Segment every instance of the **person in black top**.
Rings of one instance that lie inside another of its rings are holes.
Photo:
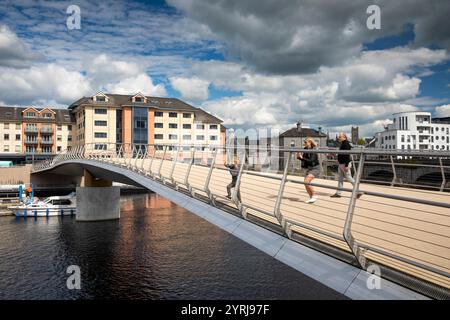
[[[317,153],[303,153],[297,152],[297,159],[301,160],[302,164],[302,168],[306,169],[305,177],[304,181],[305,183],[305,188],[310,198],[304,202],[306,203],[312,203],[316,202],[318,198],[316,194],[313,187],[309,185],[315,177],[319,176],[320,172],[320,166]],[[316,144],[312,138],[306,138],[304,141],[304,149],[316,149]]]
[[[349,154],[338,154],[338,172],[339,176],[338,181],[338,187],[336,193],[330,197],[336,198],[340,198],[342,192],[344,177],[348,181],[354,186],[355,182],[351,174],[351,159]],[[338,140],[341,144],[339,150],[350,150],[353,148],[349,142],[345,133],[341,132],[338,136]],[[358,194],[358,198],[362,195]]]
[[[232,164],[228,164],[224,163],[224,166],[227,167],[231,175],[232,179],[231,183],[227,185],[227,198],[231,199],[231,189],[236,187],[237,180],[239,173],[240,167],[238,163],[236,158],[235,158]],[[238,200],[241,201],[241,197],[240,190],[238,190],[237,195]]]

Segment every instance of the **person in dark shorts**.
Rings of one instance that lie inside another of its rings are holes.
[[[231,183],[227,185],[227,198],[231,199],[231,189],[236,187],[237,180],[239,173],[240,167],[236,158],[235,158],[232,164],[224,164],[228,169],[231,175],[232,179]],[[240,190],[238,190],[237,197],[239,201],[241,201],[241,197]]]
[[[314,188],[308,184],[312,182],[313,179],[319,176],[320,172],[320,166],[317,153],[302,153],[298,152],[297,155],[297,159],[301,160],[302,166],[306,171],[304,180],[305,184],[305,188],[310,198],[304,202],[310,204],[317,201],[318,197],[315,193]],[[313,139],[308,137],[304,141],[304,149],[315,149],[317,146]]]

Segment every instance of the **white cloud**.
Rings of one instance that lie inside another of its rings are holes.
[[[29,49],[28,45],[24,44],[17,36],[17,35],[10,30],[5,25],[0,25],[0,66],[19,68],[29,67],[33,61],[43,57],[38,54],[34,53]]]
[[[3,101],[9,104],[20,104],[25,105],[46,103],[44,101],[55,101],[60,104],[69,104],[92,90],[89,84],[80,72],[69,71],[63,67],[55,64],[49,64],[42,66],[34,66],[28,69],[0,68],[0,95]]]
[[[435,112],[436,110],[436,116],[439,117],[450,117],[450,104],[446,104],[448,105],[444,105],[436,107]]]
[[[146,95],[153,96],[166,96],[167,94],[164,86],[160,84],[154,85],[152,79],[146,74],[142,73],[134,77],[126,78],[118,82],[114,83],[108,84],[104,87],[105,91],[113,93],[122,94],[134,94],[140,92]]]
[[[177,77],[171,77],[170,80],[172,86],[175,90],[179,91],[184,99],[196,101],[204,101],[208,99],[208,92],[209,82],[205,80],[200,79],[196,77],[191,78]]]

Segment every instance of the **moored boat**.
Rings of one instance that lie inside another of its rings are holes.
[[[65,196],[53,196],[49,197],[42,201],[36,200],[27,202],[23,204],[16,206],[9,206],[8,209],[12,210],[17,217],[21,216],[28,217],[35,216],[33,217],[44,216],[75,215],[76,213],[76,196],[74,192],[70,194]]]

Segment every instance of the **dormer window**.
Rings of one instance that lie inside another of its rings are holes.
[[[26,112],[25,117],[31,117],[29,118],[33,117],[36,117],[36,113],[34,112]]]
[[[43,112],[42,117],[47,118],[52,118],[52,114],[50,113],[44,113]]]
[[[97,93],[94,97],[93,95],[93,101],[100,102],[108,102],[109,100],[109,99],[106,95],[101,92]]]
[[[147,101],[146,97],[141,93],[138,93],[132,97],[131,100],[132,102],[137,103],[135,102],[140,103],[146,103]]]

